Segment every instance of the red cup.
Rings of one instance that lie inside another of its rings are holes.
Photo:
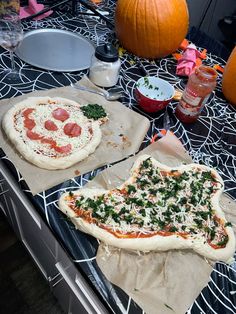
[[[147,76],[139,79],[136,84],[135,95],[137,101],[140,107],[145,111],[151,113],[159,111],[165,108],[174,96],[175,91],[172,85],[166,81],[157,77],[151,76]]]

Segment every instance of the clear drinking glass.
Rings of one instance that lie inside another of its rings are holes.
[[[10,55],[11,66],[10,68],[5,70],[6,74],[7,74],[6,78],[9,80],[15,80],[19,79],[19,73],[15,66],[14,56],[14,52],[21,42],[23,38],[23,32],[21,24],[21,20],[17,14],[12,14],[7,15],[1,15],[0,18],[0,45],[4,48],[9,51]]]

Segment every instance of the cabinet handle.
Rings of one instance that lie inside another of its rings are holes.
[[[79,292],[74,283],[64,269],[60,262],[59,262],[55,264],[56,267],[66,282],[77,298],[81,303],[88,314],[92,314],[97,313],[94,311],[92,311],[90,306],[89,305],[89,301],[91,300],[86,299],[83,293]],[[98,313],[100,313],[100,312],[96,312]]]
[[[61,273],[57,273],[54,277],[49,276],[48,279],[49,282],[51,282],[55,280],[60,274]]]
[[[50,285],[50,289],[52,290],[52,288],[53,288],[59,284],[63,279],[63,278],[60,273],[61,272],[57,273],[54,277],[49,276],[48,279],[48,281]],[[55,283],[54,281],[59,277],[59,278]]]

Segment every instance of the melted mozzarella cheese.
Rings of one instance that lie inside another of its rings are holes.
[[[118,231],[122,233],[133,233],[148,234],[161,231],[168,231],[172,232],[170,228],[174,228],[175,232],[195,234],[201,235],[208,239],[209,229],[218,231],[222,227],[217,227],[213,218],[214,212],[211,208],[211,197],[213,190],[220,188],[220,182],[214,182],[216,186],[213,183],[214,178],[205,178],[206,171],[197,168],[193,168],[180,180],[178,180],[182,173],[176,176],[170,174],[165,176],[157,169],[152,165],[146,170],[141,167],[135,172],[134,179],[131,184],[122,185],[122,190],[116,189],[108,192],[103,195],[103,202],[98,207],[95,213],[103,219],[96,218],[98,222],[114,231]],[[109,214],[104,215],[107,205],[110,209]],[[86,200],[83,204],[86,208]],[[148,175],[149,169],[151,171]]]
[[[89,143],[92,136],[91,131],[91,121],[85,117],[79,107],[73,106],[69,104],[56,103],[58,104],[41,104],[31,108],[35,109],[28,117],[33,120],[37,125],[31,130],[45,138],[54,140],[58,147],[65,146],[71,143],[72,149],[68,154],[72,154],[85,146]],[[32,140],[28,138],[27,133],[26,135],[27,130],[24,126],[24,119],[23,113],[25,109],[22,109],[15,117],[15,126],[16,130],[20,133],[23,140],[33,150],[39,154],[42,154],[51,157],[56,156],[58,157],[67,155],[65,153],[61,153],[57,152],[52,148],[50,144],[41,143],[40,140]],[[81,128],[81,134],[75,137],[71,137],[65,134],[63,128],[68,123],[74,123],[78,124]],[[53,110],[59,108],[66,110],[69,114],[69,118],[64,121],[63,122],[55,119],[52,115]],[[47,120],[52,121],[57,126],[58,130],[54,131],[47,130],[44,125]]]

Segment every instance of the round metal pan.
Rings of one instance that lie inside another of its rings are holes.
[[[37,67],[48,70],[59,72],[73,72],[89,68],[92,56],[95,50],[95,48],[91,42],[81,35],[68,31],[57,29],[40,29],[26,32],[21,44],[16,51],[16,55],[25,62]]]

